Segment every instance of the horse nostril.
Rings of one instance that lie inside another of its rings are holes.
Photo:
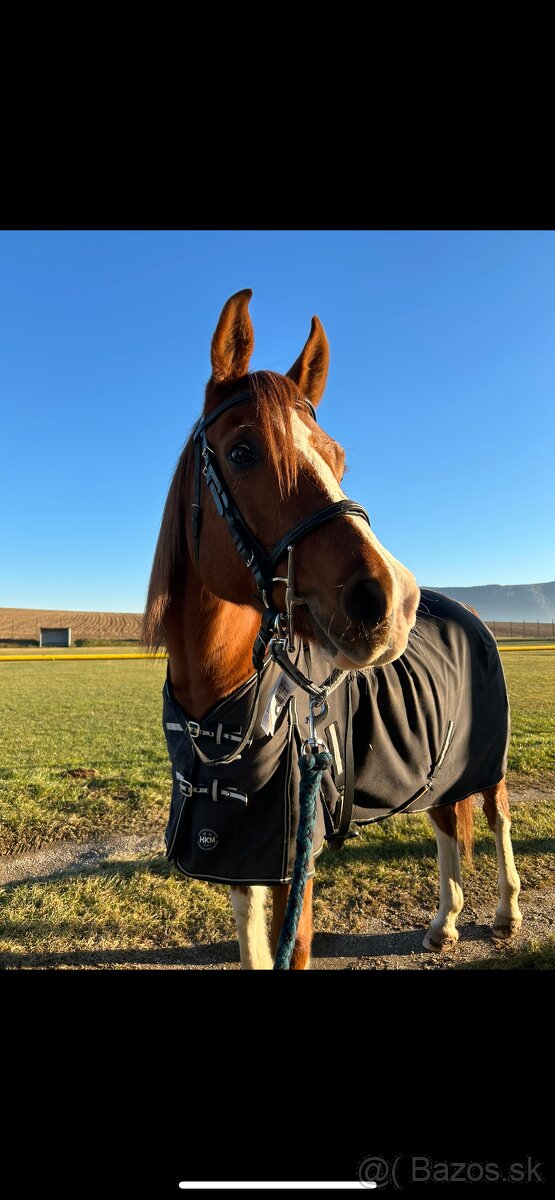
[[[341,606],[346,616],[353,620],[360,621],[367,624],[379,624],[386,618],[388,605],[386,595],[382,586],[377,580],[365,575],[364,577],[349,581],[343,587],[341,595]]]

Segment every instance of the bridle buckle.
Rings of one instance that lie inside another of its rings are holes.
[[[287,548],[288,559],[287,564],[287,577],[274,577],[271,584],[279,582],[286,584],[285,597],[285,614],[280,614],[287,631],[287,646],[278,646],[281,650],[287,648],[290,653],[294,651],[295,647],[294,642],[294,608],[298,605],[303,605],[307,602],[295,593],[294,580],[294,568],[293,564],[294,546],[290,544]]]

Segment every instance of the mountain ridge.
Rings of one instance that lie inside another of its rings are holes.
[[[40,625],[70,625],[73,630],[73,637],[122,637],[140,639],[142,613],[0,607],[0,638],[22,637],[37,638]],[[455,587],[422,584],[471,605],[485,621],[502,621],[506,620],[552,622],[555,618],[555,581],[543,583],[512,585],[495,584]]]
[[[433,590],[439,591],[453,598],[464,602],[476,608],[481,618],[486,621],[498,620],[551,621],[555,619],[555,580],[551,582],[515,585],[503,585],[493,584],[462,587],[433,586]]]

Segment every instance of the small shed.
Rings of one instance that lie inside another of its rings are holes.
[[[40,646],[55,647],[66,647],[71,646],[71,627],[51,628],[40,627]]]

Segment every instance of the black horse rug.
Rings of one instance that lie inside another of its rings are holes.
[[[342,843],[351,825],[382,820],[394,813],[422,811],[462,799],[499,782],[505,773],[510,732],[508,697],[500,658],[493,636],[481,620],[464,605],[434,591],[423,588],[415,626],[404,655],[383,667],[342,673],[328,698],[329,712],[317,730],[332,755],[332,768],[323,774],[313,846],[314,858],[321,851],[325,837]],[[254,696],[256,676],[207,712],[199,724],[190,720],[175,701],[168,675],[163,691],[163,726],[173,770],[172,802],[166,833],[167,856],[186,875],[210,881],[240,884],[273,884],[291,881],[299,812],[299,751],[307,731],[308,698],[271,659],[264,665],[257,717],[251,740],[238,761],[218,766],[205,766],[195,751],[193,740],[207,759],[229,756],[248,728]],[[323,652],[303,646],[299,667],[320,685],[332,669]]]

